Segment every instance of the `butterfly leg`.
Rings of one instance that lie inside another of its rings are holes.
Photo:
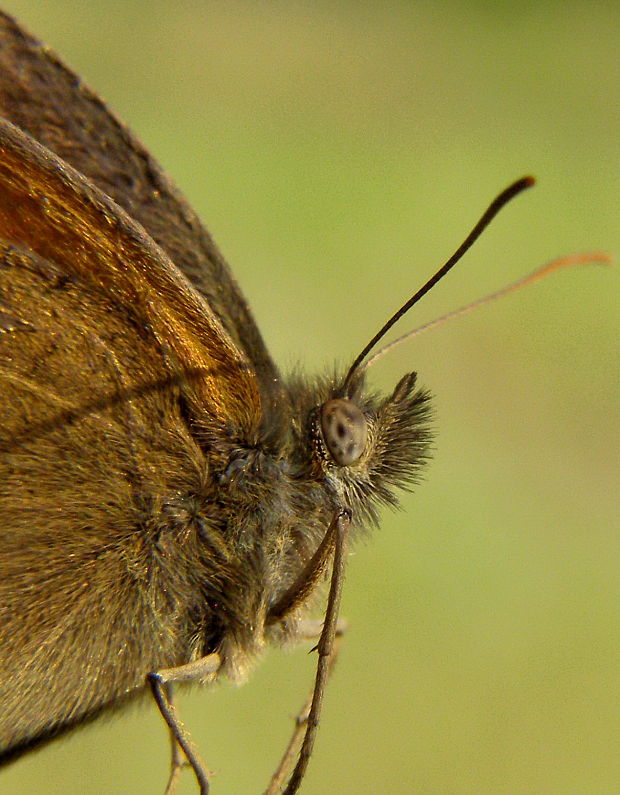
[[[289,774],[299,750],[308,722],[314,695],[314,685],[306,700],[294,719],[294,728],[284,753],[278,765],[271,778],[265,795],[275,795],[280,792],[283,784]],[[336,633],[328,664],[327,680],[329,679],[335,667],[342,644],[344,634],[347,628],[345,619],[338,619],[336,627]],[[298,636],[300,640],[318,640],[320,636],[323,625],[322,621],[307,620],[302,623]]]
[[[179,748],[182,750],[197,779],[200,789],[201,795],[208,795],[209,789],[208,775],[205,766],[191,740],[188,732],[180,719],[172,698],[172,684],[180,682],[194,681],[216,674],[221,664],[221,657],[215,653],[182,666],[149,673],[147,679],[158,707],[171,732],[172,740],[172,751],[171,770],[165,795],[174,795],[180,772],[184,764]]]
[[[183,753],[182,749],[178,742],[175,732],[168,726],[171,746],[171,753],[170,772],[164,795],[173,795],[176,791],[182,768],[190,765]],[[172,684],[167,684],[165,686],[167,699],[170,704],[173,699]]]
[[[264,795],[274,795],[281,791],[281,786],[294,760],[297,749],[301,740],[301,747],[296,765],[284,791],[286,795],[294,795],[298,790],[304,776],[312,751],[317,731],[326,683],[334,667],[341,642],[342,633],[339,629],[338,615],[341,597],[346,557],[346,548],[350,518],[348,511],[341,511],[334,518],[324,540],[330,547],[333,543],[334,553],[329,593],[325,616],[316,649],[318,653],[317,669],[314,686],[311,695],[297,717],[294,731],[283,757],[271,779]],[[303,582],[299,588],[303,590]]]
[[[307,619],[302,619],[299,624],[298,630],[295,637],[301,642],[306,640],[311,641],[313,640],[318,641],[324,624],[323,620]],[[348,628],[348,624],[346,619],[339,617],[336,626],[336,637],[338,638],[344,635]]]

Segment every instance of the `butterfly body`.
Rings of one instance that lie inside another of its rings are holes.
[[[145,150],[80,81],[10,18],[0,14],[0,251],[0,634],[0,759],[6,760],[144,691],[149,673],[182,666],[217,652],[223,674],[242,679],[266,644],[292,639],[323,578],[323,567],[297,587],[337,511],[346,509],[356,530],[376,522],[378,505],[395,504],[394,487],[409,487],[428,453],[428,397],[407,374],[388,398],[366,394],[361,377],[349,383],[337,372],[313,379],[279,375],[233,277],[206,230]],[[353,456],[333,454],[339,423],[326,433],[320,409],[331,401],[354,403],[365,430],[355,441]]]

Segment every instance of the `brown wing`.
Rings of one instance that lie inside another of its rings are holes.
[[[272,394],[277,382],[277,371],[267,351],[245,301],[224,260],[210,236],[184,199],[141,145],[92,92],[46,48],[28,34],[9,16],[0,12],[0,115],[14,123],[94,182],[103,191],[127,211],[168,254],[175,264],[203,295],[232,338],[254,365],[266,394]]]
[[[9,122],[0,120],[0,233],[6,240],[29,247],[46,260],[62,264],[68,274],[94,286],[111,296],[127,311],[132,313],[136,323],[150,329],[167,358],[169,374],[178,377],[200,371],[200,377],[189,378],[183,389],[196,423],[211,418],[243,428],[249,438],[258,427],[261,417],[261,401],[255,371],[237,348],[205,301],[176,269],[167,256],[126,213],[92,184]]]
[[[204,594],[217,580],[204,559],[204,540],[192,517],[213,503],[210,454],[197,444],[191,429],[221,428],[251,439],[261,420],[261,403],[256,376],[204,300],[176,270],[164,252],[108,197],[9,122],[0,121],[0,644],[0,760],[143,687],[147,671],[187,662],[195,651],[193,627],[206,608]],[[212,630],[207,617],[201,625],[207,636]]]
[[[0,389],[2,412],[0,427],[0,650],[0,761],[143,685],[145,671],[188,660],[189,650],[179,645],[188,608],[173,597],[163,599],[167,561],[148,551],[156,544],[167,545],[162,533],[154,533],[164,512],[172,506],[175,494],[200,489],[201,454],[189,436],[174,401],[166,362],[153,336],[136,325],[135,315],[74,273],[0,239]]]

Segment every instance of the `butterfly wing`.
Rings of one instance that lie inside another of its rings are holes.
[[[9,16],[0,12],[0,115],[14,123],[87,177],[138,221],[205,298],[229,334],[257,371],[263,392],[267,396],[277,389],[277,372],[241,293],[214,241],[187,203],[153,159],[132,134],[82,82],[40,43],[29,35]]]
[[[215,416],[219,421],[242,425],[249,431],[260,423],[261,401],[253,368],[228,335],[206,301],[192,288],[166,255],[123,210],[87,180],[10,123],[0,120],[0,234],[8,241],[25,245],[47,260],[62,263],[72,277],[79,278],[118,298],[124,308],[131,308],[139,322],[149,328],[167,354],[171,374],[200,373],[200,378],[189,379],[185,390],[186,398],[191,402],[196,420],[204,413]]]
[[[193,518],[213,503],[212,453],[198,445],[195,434],[215,426],[250,438],[261,420],[260,390],[253,370],[201,295],[178,273],[165,253],[110,198],[9,122],[0,121],[0,550],[0,760],[141,688],[147,671],[188,661],[192,654],[203,651],[210,629],[204,590],[222,582],[222,570],[210,575],[205,553],[204,522],[199,528]],[[201,646],[189,647],[196,640],[195,625],[201,626]],[[231,553],[228,572],[236,566]]]

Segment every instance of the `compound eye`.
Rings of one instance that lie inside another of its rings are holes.
[[[344,399],[332,399],[323,405],[321,411],[321,429],[323,438],[328,450],[337,466],[347,466],[355,462],[361,457],[366,445],[368,428],[366,418],[360,409],[351,401]]]

